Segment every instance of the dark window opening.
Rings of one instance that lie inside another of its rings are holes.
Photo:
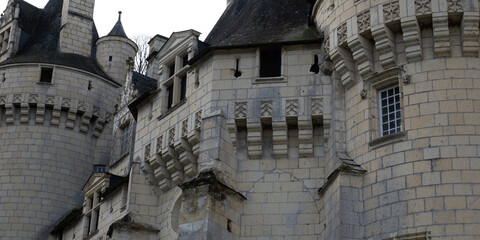
[[[180,100],[180,101],[186,98],[186,82],[187,78],[186,75],[182,77],[181,82]]]
[[[188,54],[186,55],[182,58],[183,60],[183,67],[187,66],[188,60]]]
[[[260,77],[276,77],[281,76],[281,49],[279,46],[278,48],[268,49],[261,49],[260,52]]]
[[[109,56],[109,61],[111,62],[113,58],[112,56]]]
[[[172,107],[173,103],[173,84],[169,86],[168,85],[167,90],[168,97],[167,102],[167,109],[170,109]]]
[[[121,127],[120,151],[120,155],[122,156],[128,153],[129,139],[129,125],[127,125],[122,128]]]
[[[53,68],[41,68],[41,73],[40,82],[45,83],[52,83],[53,73]]]
[[[174,75],[175,71],[175,63],[173,63],[173,64],[169,66],[169,77],[172,77]]]

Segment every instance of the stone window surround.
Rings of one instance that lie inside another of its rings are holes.
[[[366,91],[366,99],[363,101],[369,101],[367,113],[369,117],[369,146],[372,148],[377,148],[386,145],[404,140],[406,136],[405,131],[405,124],[403,100],[403,83],[401,80],[405,74],[403,68],[394,67],[370,76],[364,79],[364,91]],[[401,123],[401,131],[396,133],[384,136],[381,136],[380,132],[379,111],[379,102],[378,93],[379,91],[398,84],[400,95]]]
[[[281,53],[281,68],[280,72],[281,74],[280,76],[272,77],[260,77],[260,59],[261,47],[260,47],[256,49],[255,64],[255,75],[252,84],[263,84],[278,83],[282,83],[286,82],[285,73],[285,58],[286,56],[285,51],[286,51],[284,47],[280,45]]]
[[[98,226],[100,214],[100,208],[102,203],[101,198],[101,194],[105,189],[106,186],[108,186],[109,178],[105,173],[96,173],[100,179],[96,180],[89,186],[85,189],[84,202],[83,206],[84,208],[83,212],[84,218],[84,238],[93,237],[98,231]],[[96,228],[92,230],[91,226],[96,226]]]
[[[0,55],[2,55],[8,51],[9,46],[9,41],[11,38],[12,30],[11,32],[11,27],[12,26],[8,25],[1,30],[0,35]],[[4,34],[7,33],[9,34]]]
[[[130,122],[126,122],[121,126],[119,127],[120,149],[120,159],[121,159],[127,155],[129,154],[129,148],[130,130],[131,132],[130,126]]]
[[[56,67],[55,65],[47,64],[40,64],[42,65],[38,65],[38,71],[40,74],[38,75],[38,79],[37,84],[48,85],[52,85],[54,82],[55,77]],[[52,74],[51,81],[49,82],[42,82],[41,79],[41,73],[43,68],[47,68],[52,69]]]
[[[172,109],[177,105],[181,103],[186,97],[186,95],[184,99],[181,98],[181,83],[183,77],[187,77],[187,82],[188,80],[187,73],[189,69],[189,65],[184,64],[185,55],[188,55],[187,51],[185,50],[178,53],[180,54],[175,54],[163,67],[164,70],[168,70],[166,71],[163,71],[161,77],[164,75],[168,77],[167,79],[163,80],[161,85],[162,89],[165,93],[162,98],[162,102],[161,104],[162,108],[161,115],[164,115]],[[173,84],[173,96],[172,105],[168,109],[168,93],[167,88],[171,86]],[[172,76],[170,70],[170,66],[174,64],[175,66],[175,71]]]

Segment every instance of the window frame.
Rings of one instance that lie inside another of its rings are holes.
[[[129,147],[130,143],[129,139],[130,133],[130,124],[128,123],[120,127],[120,156],[121,158],[128,154],[130,151]]]
[[[400,104],[400,87],[399,84],[377,90],[378,99],[379,123],[379,133],[380,137],[384,137],[392,134],[397,133],[402,131],[402,126],[401,122],[402,118],[402,114]],[[386,124],[388,129],[385,129],[384,114],[388,119]],[[385,99],[381,95],[384,93],[387,93]],[[393,96],[390,96],[390,90],[393,90]],[[388,101],[386,102],[387,106],[383,106],[384,100]],[[389,125],[393,122],[395,126],[393,128]],[[393,114],[394,120],[390,119],[391,114]],[[393,103],[389,103],[391,97],[393,99]],[[390,111],[390,107],[394,107],[393,112]],[[386,107],[387,113],[383,112]],[[399,114],[401,116],[395,116]],[[400,121],[400,124],[397,122]]]
[[[274,47],[261,47],[259,50],[259,78],[271,78],[282,77],[282,67],[283,61],[282,46],[276,46]],[[272,63],[266,60],[267,57],[273,59],[274,57],[274,62]]]
[[[53,66],[40,66],[40,74],[39,78],[38,83],[43,84],[53,84],[53,82],[55,74],[55,67]],[[45,81],[43,80],[44,76],[44,71],[48,71],[47,70],[49,71],[48,75],[49,81]]]
[[[389,144],[405,140],[406,135],[405,132],[404,102],[403,95],[403,79],[405,75],[403,68],[395,67],[374,75],[372,75],[364,79],[364,91],[366,91],[365,99],[362,101],[368,101],[367,116],[369,116],[369,146],[372,148],[377,148]],[[400,131],[386,135],[382,135],[381,130],[380,107],[381,103],[379,99],[379,93],[384,90],[394,86],[399,86],[400,118],[401,121],[400,126]]]

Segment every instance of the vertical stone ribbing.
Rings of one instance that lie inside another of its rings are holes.
[[[259,122],[248,122],[247,125],[247,137],[248,153],[248,157],[252,159],[257,159],[262,157],[262,130],[261,123]]]
[[[450,52],[451,47],[450,46],[450,35],[448,21],[448,13],[444,12],[436,13],[432,14],[434,43],[434,51],[436,57],[448,57],[452,54]]]
[[[402,19],[401,23],[403,34],[403,38],[405,46],[405,52],[408,63],[409,62],[417,61],[422,59],[421,32],[416,17],[408,17]]]
[[[463,16],[462,23],[463,46],[463,55],[469,57],[479,57],[479,24],[480,18],[478,12],[465,12]]]
[[[273,142],[273,156],[276,158],[288,157],[288,130],[287,123],[284,121],[274,121],[273,123],[272,121]]]
[[[380,25],[373,28],[372,31],[376,46],[376,51],[378,52],[379,58],[380,63],[383,69],[387,69],[396,65],[395,37],[394,34],[387,26]]]

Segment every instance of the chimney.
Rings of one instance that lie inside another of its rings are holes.
[[[93,13],[95,0],[64,0],[62,12],[62,17],[61,21],[62,27],[60,34],[60,51],[66,53],[72,53],[82,55],[88,57],[92,57],[93,25]]]

